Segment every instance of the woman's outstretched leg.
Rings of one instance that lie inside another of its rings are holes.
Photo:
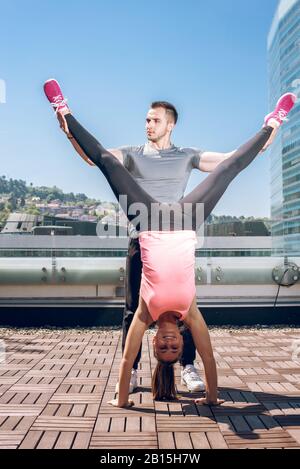
[[[80,148],[84,153],[84,158],[89,164],[93,163],[98,166],[105,176],[128,219],[134,223],[137,228],[145,225],[144,230],[148,228],[152,202],[156,202],[149,194],[142,189],[127,170],[114,155],[107,150],[85,129],[80,124],[72,115],[57,81],[53,79],[45,81],[44,90],[49,101],[57,113],[61,116],[63,121]],[[137,210],[133,213],[129,210],[134,203],[142,204],[138,207],[133,207]],[[135,220],[137,211],[142,211],[138,221]]]
[[[70,114],[66,114],[65,116],[70,132],[88,157],[98,166],[105,176],[117,199],[119,200],[122,195],[127,195],[127,205],[126,209],[135,203],[143,204],[146,208],[149,214],[151,213],[151,203],[156,201],[145,191],[141,187],[127,170],[114,155],[107,150]],[[129,214],[127,209],[125,213],[130,221],[135,218],[136,214],[133,215]]]
[[[270,138],[274,129],[278,129],[294,106],[297,99],[296,95],[292,93],[285,93],[279,99],[275,107],[274,111],[267,115],[264,120],[264,127],[251,139],[245,144],[240,147],[231,157],[219,164],[215,170],[199,185],[186,197],[180,201],[181,204],[188,203],[193,204],[191,209],[193,229],[197,230],[200,226],[197,226],[197,216],[196,203],[204,203],[204,220],[199,220],[200,225],[208,217],[232,180],[244,169],[248,166],[263,148]]]
[[[255,136],[246,143],[237,149],[237,151],[229,158],[220,163],[214,171],[208,175],[206,179],[201,183],[189,194],[180,201],[181,204],[188,203],[192,204],[192,211],[193,229],[197,230],[200,226],[194,226],[196,222],[196,203],[204,203],[204,218],[201,222],[207,219],[233,179],[250,164],[262,149],[272,134],[275,127],[267,126],[260,130]]]

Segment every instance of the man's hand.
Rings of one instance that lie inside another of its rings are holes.
[[[95,164],[86,156],[84,152],[69,131],[68,125],[64,113],[58,111],[57,114],[57,118],[59,122],[60,127],[67,136],[71,141],[78,154],[80,155],[83,160],[87,162],[90,166],[95,166]]]
[[[279,127],[275,128],[274,128],[272,133],[269,139],[266,143],[262,149],[259,153],[262,153],[267,150],[267,149],[273,142],[277,134],[278,130]]]
[[[197,404],[204,405],[217,406],[222,404],[226,401],[225,400],[216,398],[215,400],[211,400],[207,397],[203,398],[199,398],[194,400],[195,403]]]
[[[68,127],[67,122],[64,116],[65,115],[58,111],[57,114],[57,118],[59,122],[60,127],[63,131],[65,133],[68,135],[70,135],[70,133]]]
[[[130,400],[128,400],[128,401],[125,405],[119,406],[118,403],[118,399],[114,399],[110,401],[108,401],[108,404],[112,405],[112,406],[124,408],[129,408],[133,406],[134,406],[134,401]]]

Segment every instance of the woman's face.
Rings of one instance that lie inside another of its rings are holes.
[[[171,362],[179,358],[182,352],[183,344],[183,339],[180,333],[176,324],[166,323],[167,324],[160,325],[158,329],[156,334],[153,339],[153,345],[155,353],[156,358],[159,360]]]

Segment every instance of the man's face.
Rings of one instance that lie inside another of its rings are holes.
[[[158,141],[167,135],[170,134],[175,125],[164,108],[159,107],[154,109],[150,109],[147,114],[146,121],[146,127],[147,137],[149,141],[156,142]]]

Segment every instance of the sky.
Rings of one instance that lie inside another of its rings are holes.
[[[123,145],[140,145],[146,142],[145,118],[151,102],[155,100],[167,100],[175,105],[179,113],[179,121],[172,135],[172,142],[179,146],[190,146],[209,151],[230,152],[245,142],[261,128],[264,116],[269,112],[268,97],[267,37],[278,0],[184,0],[42,0],[0,0],[0,82],[6,86],[6,103],[0,103],[0,175],[15,179],[21,179],[36,186],[57,186],[65,192],[83,193],[98,200],[116,200],[99,168],[88,166],[74,151],[69,142],[58,127],[56,119],[43,93],[43,81],[55,77],[60,83],[74,115],[109,149]],[[231,185],[213,212],[217,215],[270,216],[270,157],[265,151]],[[192,190],[208,174],[193,170],[187,189]]]

